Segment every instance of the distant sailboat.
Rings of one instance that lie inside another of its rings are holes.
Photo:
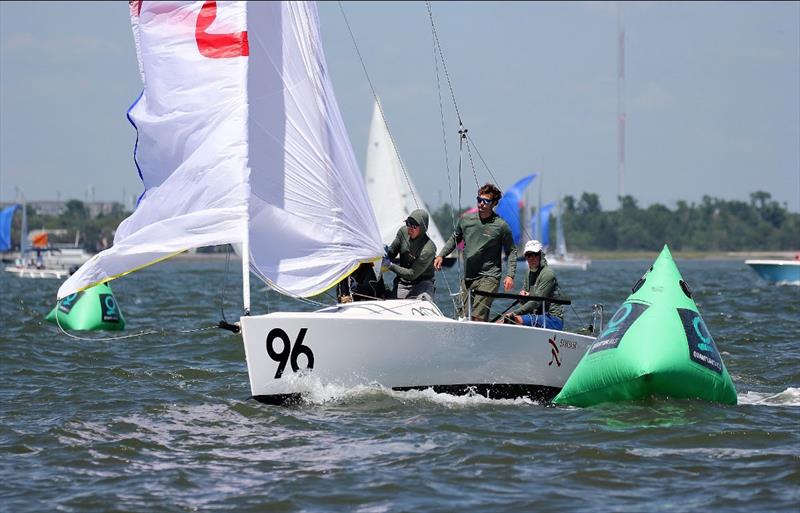
[[[380,105],[375,101],[367,149],[365,176],[367,192],[378,222],[381,239],[385,244],[390,243],[405,220],[413,210],[426,207],[410,176],[406,173],[399,157],[399,153],[395,148],[387,126],[381,114]],[[429,224],[427,234],[437,247],[437,251],[443,247],[445,242],[429,211]],[[454,259],[447,259],[452,266]]]
[[[569,254],[567,250],[566,240],[564,235],[563,222],[561,208],[561,203],[559,200],[556,221],[556,246],[555,251],[547,254],[547,261],[550,266],[554,268],[565,268],[585,270],[589,267],[591,260],[584,257]],[[549,218],[548,214],[545,219]]]
[[[65,278],[69,274],[68,270],[49,267],[44,259],[48,251],[52,251],[47,247],[48,241],[46,232],[37,238],[37,244],[31,245],[28,238],[27,205],[23,199],[23,203],[9,206],[0,213],[0,249],[7,252],[11,247],[11,224],[15,210],[19,208],[22,212],[20,235],[20,247],[19,256],[13,260],[13,264],[5,267],[5,271],[23,278],[54,278],[58,279]]]

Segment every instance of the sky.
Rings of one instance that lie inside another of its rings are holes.
[[[496,181],[502,190],[527,174],[540,173],[529,194],[549,202],[561,196],[596,192],[604,209],[616,209],[618,189],[617,126],[618,9],[622,9],[625,38],[624,108],[627,122],[623,193],[633,195],[643,207],[657,202],[673,208],[678,200],[699,203],[704,195],[729,200],[749,201],[749,194],[761,189],[792,211],[800,211],[800,2],[552,2],[433,2],[432,11],[459,113],[474,145],[472,155],[464,153],[462,204],[471,206],[476,182]],[[132,157],[135,133],[124,115],[141,90],[126,2],[5,2],[0,2],[0,201],[12,201],[20,190],[29,201],[67,199],[128,202],[143,191]],[[439,63],[442,110],[440,106],[430,22],[425,2],[342,2],[369,77],[368,82],[338,3],[319,3],[323,45],[336,96],[357,158],[363,169],[375,88],[405,166],[430,209],[458,199],[458,126],[450,93]]]

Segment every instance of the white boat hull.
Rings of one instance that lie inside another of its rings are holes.
[[[280,313],[240,318],[253,397],[263,402],[277,404],[296,401],[315,384],[332,384],[346,387],[379,386],[400,390],[430,388],[438,392],[462,394],[472,391],[494,398],[528,397],[548,402],[561,389],[594,338],[555,330],[453,320],[443,316],[434,304],[426,301],[409,300],[355,303],[311,313]],[[312,356],[313,368],[309,369],[309,352]],[[283,344],[288,340],[291,350]]]
[[[746,260],[745,264],[749,266],[761,276],[765,281],[778,283],[793,284],[800,284],[800,260]]]
[[[587,270],[591,262],[589,259],[581,258],[572,258],[570,257],[563,259],[555,257],[547,256],[547,262],[550,267],[556,269],[572,269]]]
[[[34,267],[6,266],[5,271],[16,275],[22,278],[38,278],[61,279],[66,278],[69,274],[68,270],[58,269],[50,269],[46,268],[38,269]]]

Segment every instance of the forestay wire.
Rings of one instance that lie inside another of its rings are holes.
[[[390,138],[393,148],[398,160],[409,190],[417,208],[421,208],[419,200],[416,197],[409,177],[404,164],[400,157],[399,152],[392,133],[389,129],[389,125],[380,102],[378,98],[377,93],[369,74],[366,65],[347,17],[341,1],[337,1],[338,5],[352,41],[363,71],[371,90],[372,94]]]

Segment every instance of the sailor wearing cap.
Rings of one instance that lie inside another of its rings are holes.
[[[520,295],[527,295],[557,298],[561,296],[557,280],[554,272],[547,264],[541,242],[537,240],[529,240],[524,246],[524,253],[529,269],[526,275]],[[504,317],[515,323],[528,326],[541,327],[558,330],[563,330],[563,306],[537,300],[525,303]],[[497,322],[504,322],[503,318]]]

